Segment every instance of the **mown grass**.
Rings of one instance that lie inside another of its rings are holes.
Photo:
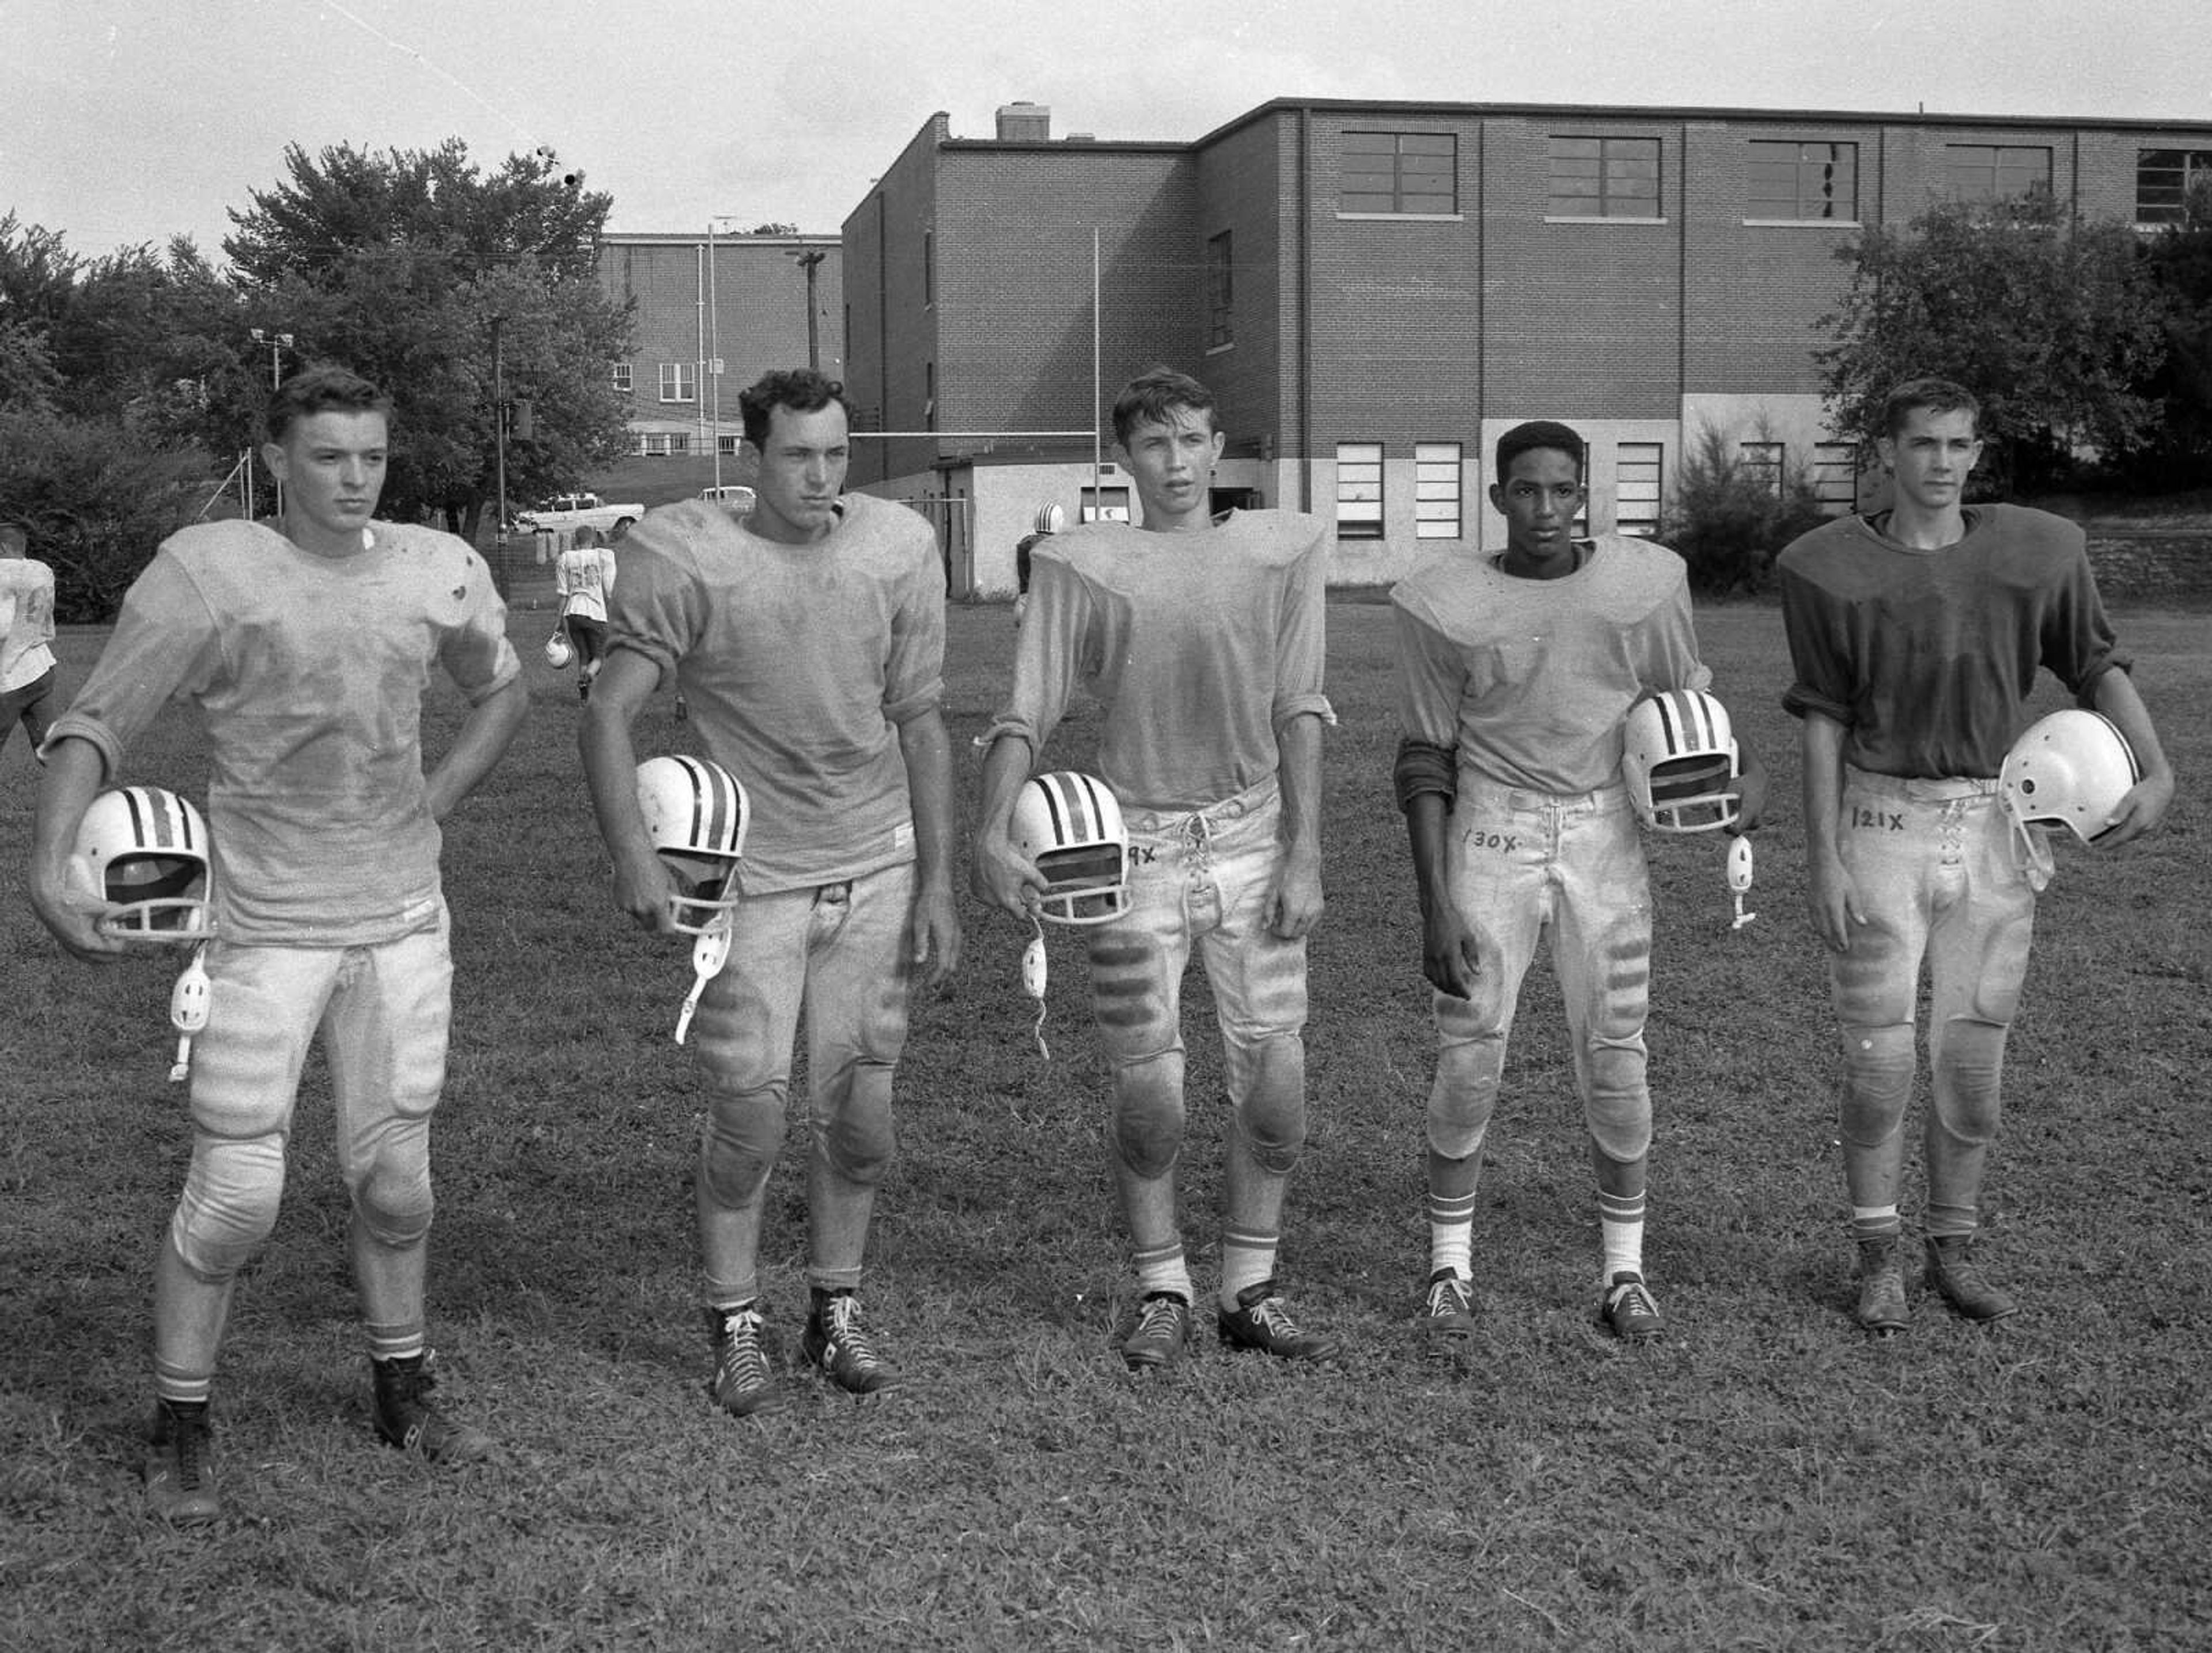
[[[97,972],[65,962],[31,921],[17,885],[33,777],[19,742],[0,755],[3,1023],[0,1023],[0,1644],[10,1648],[957,1648],[2161,1649],[2212,1644],[2202,1530],[2212,1498],[2212,1419],[2203,1398],[2212,1180],[2199,1109],[2212,1049],[2202,777],[2212,768],[2203,616],[2124,614],[2185,790],[2160,838],[2112,857],[2071,854],[2047,898],[1990,1194],[1990,1257],[2029,1307],[1996,1331],[1969,1329],[1923,1303],[1906,1338],[1871,1346],[1851,1329],[1824,978],[1800,904],[1802,840],[1778,616],[1756,605],[1702,613],[1704,641],[1741,728],[1777,773],[1751,927],[1731,934],[1718,847],[1698,840],[1655,844],[1662,913],[1651,1041],[1659,1117],[1649,1260],[1673,1335],[1656,1350],[1623,1350],[1592,1327],[1596,1225],[1555,988],[1540,966],[1525,997],[1475,1231],[1484,1333],[1463,1363],[1424,1359],[1407,1324],[1425,1264],[1419,1165],[1431,1046],[1400,823],[1386,796],[1393,729],[1388,609],[1332,608],[1328,919],[1313,950],[1312,1148],[1294,1184],[1284,1267],[1295,1308],[1348,1343],[1328,1370],[1290,1370],[1206,1346],[1170,1382],[1132,1383],[1106,1346],[1129,1293],[1101,1138],[1103,1087],[1074,951],[1054,935],[1050,1066],[1036,1060],[1015,970],[1023,933],[970,907],[968,966],[951,992],[921,1008],[901,1079],[902,1158],[880,1204],[867,1296],[912,1381],[896,1395],[857,1405],[794,1373],[789,1410],[741,1425],[709,1409],[693,1291],[689,1177],[701,1089],[668,1032],[689,975],[683,952],[615,923],[573,751],[574,691],[536,660],[545,615],[515,615],[540,705],[490,787],[449,825],[447,862],[460,969],[451,1079],[439,1121],[431,1312],[450,1402],[504,1443],[495,1462],[455,1474],[423,1468],[372,1443],[321,1076],[310,1073],[277,1235],[240,1288],[217,1398],[228,1517],[210,1532],[173,1533],[140,1511],[150,1255],[180,1179],[189,1135],[167,1067],[167,963]],[[1186,1220],[1202,1282],[1215,1267],[1221,1075],[1205,994],[1193,992]],[[1004,675],[1012,629],[1003,608],[952,611],[948,702],[964,766]],[[770,1305],[795,1353],[805,1228],[795,1146],[777,1176],[767,1261]],[[173,716],[135,753],[132,775],[201,790],[191,723]],[[674,748],[688,732],[656,708],[640,745]],[[72,633],[64,670],[76,683],[100,639]]]

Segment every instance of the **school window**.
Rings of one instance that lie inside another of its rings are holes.
[[[1209,348],[1219,348],[1233,343],[1233,289],[1232,234],[1225,231],[1209,239],[1206,252],[1206,276]]]
[[[1624,535],[1654,538],[1658,531],[1662,488],[1662,444],[1656,443],[1623,442],[1617,445],[1615,465],[1615,532]]]
[[[612,386],[619,393],[629,394],[633,391],[632,364],[627,362],[619,362],[611,364]]]
[[[1344,134],[1340,167],[1339,212],[1345,213],[1446,216],[1457,214],[1455,134],[1352,131]]]
[[[924,428],[935,430],[937,417],[937,384],[935,363],[932,362],[925,363],[925,398],[923,410]]]
[[[717,453],[727,456],[735,456],[739,451],[742,438],[737,434],[718,434],[716,439]]]
[[[1660,218],[1660,142],[1657,138],[1553,136],[1549,142],[1549,216],[1566,218]]]
[[[1080,520],[1086,522],[1103,520],[1126,522],[1131,520],[1130,490],[1127,486],[1104,486],[1096,489],[1086,486],[1080,489]]]
[[[923,303],[926,308],[934,305],[934,281],[933,232],[925,231],[922,237],[921,271],[923,292]]]
[[[2137,151],[2135,222],[2144,224],[2174,224],[2183,222],[2185,204],[2191,190],[2212,179],[2212,151],[2172,149],[2144,149]]]
[[[2015,200],[2037,191],[2048,191],[2051,183],[2051,150],[2047,147],[1956,144],[1946,146],[1944,161],[1947,193],[1954,200],[1969,203]]]
[[[1785,459],[1785,445],[1779,441],[1754,441],[1742,442],[1740,447],[1739,470],[1743,476],[1766,491],[1778,497],[1782,492]]]
[[[690,362],[665,362],[659,363],[659,399],[664,403],[694,403],[696,399],[696,365]]]
[[[1336,448],[1337,535],[1341,539],[1379,539],[1383,538],[1383,447],[1380,443],[1340,443]]]
[[[1849,441],[1822,441],[1814,446],[1809,477],[1820,509],[1830,514],[1844,514],[1856,507],[1859,465],[1858,445]]]
[[[1416,443],[1414,451],[1415,470],[1416,538],[1419,539],[1457,539],[1462,537],[1462,444],[1455,443]]]
[[[1812,221],[1856,221],[1856,143],[1754,140],[1750,142],[1746,181],[1746,217],[1756,220]]]

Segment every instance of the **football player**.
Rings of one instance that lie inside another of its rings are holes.
[[[1113,1075],[1113,1144],[1117,1189],[1133,1244],[1141,1304],[1120,1351],[1132,1370],[1158,1369],[1180,1358],[1190,1332],[1194,1290],[1177,1224],[1176,1170],[1186,1127],[1179,984],[1195,945],[1221,1016],[1231,1113],[1216,1325],[1222,1342],[1296,1360],[1326,1357],[1334,1341],[1297,1325],[1278,1292],[1276,1255],[1286,1182],[1306,1136],[1304,1043],[1307,938],[1322,911],[1319,794],[1321,726],[1334,718],[1322,690],[1327,526],[1310,515],[1238,510],[1213,518],[1210,483],[1224,443],[1211,393],[1194,379],[1160,368],[1132,381],[1113,409],[1118,452],[1135,479],[1142,524],[1089,523],[1037,542],[1010,696],[980,743],[988,746],[973,878],[978,896],[1018,917],[1036,906],[1045,881],[1008,834],[1018,796],[1079,684],[1087,682],[1104,707],[1096,771],[1119,801],[1129,842],[1128,911],[1088,932],[1088,962],[1097,1031]]]
[[[100,921],[112,906],[70,876],[70,854],[88,805],[136,738],[173,697],[199,706],[210,748],[215,935],[206,957],[208,1016],[191,1073],[191,1163],[155,1269],[155,1439],[146,1473],[150,1506],[174,1522],[206,1521],[221,1513],[210,1449],[208,1404],[234,1280],[275,1224],[301,1068],[319,1031],[331,1075],[339,1165],[353,1205],[349,1249],[374,1364],[374,1425],[385,1442],[440,1462],[481,1457],[490,1443],[434,1403],[423,1313],[427,1238],[433,1214],[428,1126],[443,1085],[452,972],[438,861],[441,822],[484,778],[523,721],[528,700],[488,566],[467,544],[439,532],[372,520],[386,471],[389,402],[353,373],[320,366],[293,375],[271,398],[264,454],[284,490],[277,519],[190,526],[167,539],[126,595],[114,633],[82,691],[50,732],[34,838],[30,895],[40,919],[73,955],[106,963],[124,945]],[[416,727],[431,666],[442,665],[472,703],[450,748],[426,778]]]
[[[1463,1346],[1477,1326],[1471,1257],[1476,1186],[1520,988],[1540,942],[1548,937],[1573,1047],[1574,1072],[1589,1132],[1601,1231],[1600,1322],[1625,1340],[1646,1343],[1662,1335],[1662,1319],[1644,1274],[1643,1244],[1652,1115],[1644,1042],[1651,935],[1650,884],[1638,817],[1622,773],[1625,720],[1639,699],[1656,691],[1707,689],[1711,674],[1698,657],[1684,562],[1663,545],[1626,537],[1576,538],[1572,526],[1584,498],[1584,443],[1565,424],[1534,421],[1500,438],[1490,500],[1507,520],[1507,547],[1494,558],[1441,557],[1417,569],[1391,592],[1398,632],[1401,738],[1394,784],[1407,820],[1440,1052],[1426,1110],[1429,1279],[1418,1320],[1437,1347]],[[1766,777],[1748,752],[1725,789],[1735,803],[1729,832],[1753,830],[1763,810]]]
[[[2121,844],[2156,826],[2172,799],[2173,776],[2102,606],[2079,526],[2035,509],[1964,503],[1967,480],[1982,452],[1977,399],[1960,385],[1929,377],[1900,383],[1886,399],[1877,452],[1894,485],[1889,509],[1837,519],[1793,542],[1778,562],[1794,678],[1783,704],[1801,719],[1810,915],[1828,953],[1832,1002],[1844,1034],[1841,1137],[1858,1267],[1857,1322],[1879,1337],[1907,1327],[1899,1199],[1905,1113],[1917,1075],[1916,996],[1924,957],[1932,979],[1929,1042],[1934,1097],[1924,1120],[1926,1280],[1954,1312],[1971,1322],[1996,1322],[2016,1312],[2017,1300],[1987,1275],[1972,1253],[1986,1159],[1998,1127],[2002,1056],[2027,964],[2038,880],[2001,807],[2001,773],[2039,663],[2122,732],[2141,765],[2141,779],[2123,794],[2099,842]]]
[[[617,572],[615,555],[611,547],[600,543],[598,531],[587,525],[577,530],[573,544],[560,553],[556,564],[556,593],[562,600],[562,623],[573,644],[578,671],[578,691],[580,697],[588,698],[592,684],[599,672],[605,651],[607,599],[613,588]]]
[[[35,754],[48,732],[57,665],[50,647],[53,638],[54,576],[49,565],[27,556],[25,531],[14,524],[0,524],[0,748],[20,723]]]
[[[672,932],[676,889],[639,808],[632,723],[656,688],[672,680],[708,755],[741,783],[751,805],[725,963],[707,987],[693,1033],[711,1091],[695,1184],[715,1402],[742,1417],[782,1403],[766,1345],[757,1259],[769,1177],[783,1142],[795,1028],[805,1010],[812,1130],[807,1179],[811,1300],[801,1354],[843,1390],[863,1395],[890,1387],[900,1375],[864,1317],[858,1290],[874,1197],[894,1152],[891,1086],[915,982],[934,988],[956,969],[961,941],[951,872],[953,826],[950,747],[941,712],[945,572],[933,528],[912,510],[845,491],[848,406],[841,385],[806,369],[768,374],[741,398],[745,440],[759,461],[755,505],[739,518],[715,501],[690,501],[647,514],[623,541],[622,574],[611,609],[610,653],[580,723],[581,751],[599,828],[614,860],[616,903],[645,928]]]

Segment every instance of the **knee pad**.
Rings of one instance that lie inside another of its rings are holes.
[[[401,1249],[421,1243],[430,1229],[434,1211],[429,1166],[427,1121],[416,1121],[410,1130],[403,1120],[388,1133],[352,1193],[354,1206],[364,1231],[381,1245]]]
[[[272,1133],[242,1140],[202,1137],[196,1144],[185,1184],[171,1222],[171,1243],[190,1273],[212,1284],[228,1280],[251,1260],[275,1227],[285,1175],[284,1138]]]
[[[1174,1166],[1184,1136],[1185,1114],[1182,1091],[1183,1061],[1179,1053],[1170,1052],[1115,1069],[1114,1143],[1120,1159],[1134,1175],[1148,1179],[1161,1176]]]
[[[1944,1132],[1963,1145],[1983,1147],[1993,1140],[1997,1132],[2003,1059],[2008,1031],[2008,1024],[1960,1016],[1951,1019],[1936,1030],[1936,1047],[1933,1059],[1933,1105]]]
[[[744,1206],[756,1199],[782,1146],[786,1125],[781,1099],[770,1091],[742,1096],[717,1096],[710,1103],[702,1133],[699,1176],[702,1186],[716,1203],[729,1209]]]
[[[1233,1071],[1240,1070],[1241,1093],[1232,1097],[1235,1123],[1261,1170],[1285,1175],[1295,1164],[1307,1134],[1303,1040],[1296,1035],[1277,1035],[1245,1048]]]
[[[1498,1093],[1505,1043],[1504,1032],[1493,1032],[1467,1038],[1448,1038],[1441,1044],[1426,1108],[1426,1134],[1429,1148],[1444,1159],[1461,1160],[1479,1151],[1491,1121]],[[1446,1010],[1440,1002],[1438,1016],[1441,1030]]]
[[[1601,1152],[1616,1163],[1629,1164],[1640,1159],[1649,1152],[1652,1132],[1652,1109],[1648,1085],[1646,1053],[1640,1030],[1627,1040],[1593,1036],[1585,1048],[1582,1076],[1585,1091],[1586,1126]]]
[[[896,1141],[890,1101],[891,1068],[887,1063],[856,1062],[849,1074],[845,1095],[815,1121],[814,1133],[818,1150],[830,1168],[849,1183],[872,1187],[879,1183],[890,1164]]]
[[[1882,1025],[1846,1025],[1843,1030],[1845,1086],[1840,1119],[1843,1137],[1855,1146],[1872,1149],[1894,1137],[1910,1101],[1916,1070],[1913,1025],[1904,1023]]]

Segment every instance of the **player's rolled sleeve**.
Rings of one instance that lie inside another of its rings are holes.
[[[1841,641],[1848,635],[1840,617],[1828,613],[1822,590],[1795,572],[1785,559],[1779,568],[1783,616],[1794,678],[1781,699],[1784,710],[1799,718],[1815,713],[1848,728],[1854,724],[1857,688],[1853,664]]]
[[[112,634],[92,673],[67,711],[52,724],[41,754],[64,738],[83,738],[100,751],[109,775],[118,769],[123,753],[172,699],[206,686],[222,659],[216,626],[198,587],[174,559],[159,553],[126,593]]]
[[[1312,542],[1293,566],[1287,583],[1277,638],[1277,681],[1271,709],[1271,723],[1278,735],[1294,718],[1309,714],[1317,716],[1324,725],[1334,726],[1337,719],[1323,691],[1326,652],[1325,536],[1317,529]]]
[[[1090,629],[1092,607],[1088,586],[1066,562],[1042,545],[1035,552],[1030,599],[1018,635],[1012,682],[1006,698],[975,744],[986,750],[1003,735],[1027,741],[1033,756],[1039,753],[1062,717],[1082,667],[1084,645]]]
[[[1447,751],[1457,745],[1459,714],[1466,670],[1459,651],[1439,629],[1407,607],[1399,593],[1393,593],[1397,635],[1398,708],[1402,738]]]
[[[932,536],[919,548],[892,621],[890,653],[886,662],[884,713],[893,726],[902,726],[941,706],[943,696],[942,667],[945,636],[945,592],[943,568]]]
[[[448,634],[440,647],[441,665],[473,705],[481,704],[520,675],[521,661],[506,635],[507,611],[487,565],[474,551],[468,552],[469,598],[460,622]]]
[[[705,596],[697,581],[659,545],[665,531],[650,513],[625,539],[621,586],[610,595],[608,652],[628,649],[647,658],[664,677],[696,643],[704,622]]]

